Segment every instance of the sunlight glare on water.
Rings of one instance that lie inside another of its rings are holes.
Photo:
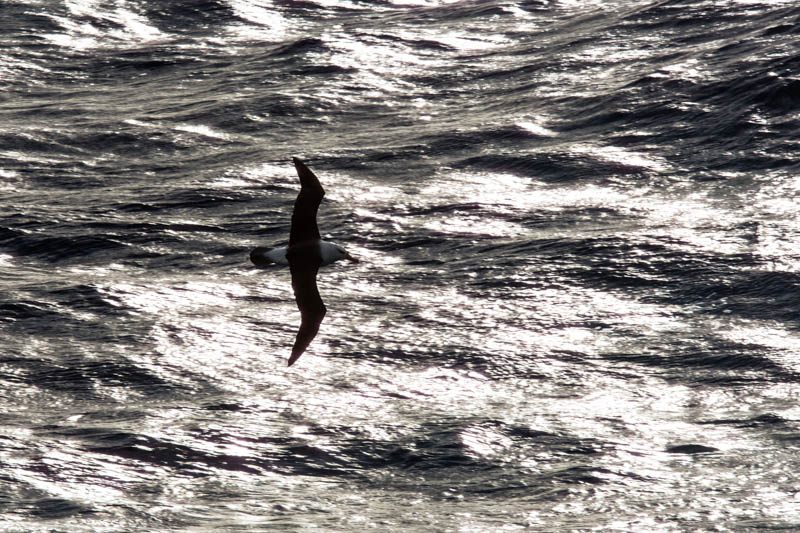
[[[546,137],[554,137],[558,135],[558,133],[549,129],[542,124],[547,122],[542,119],[530,119],[522,121],[516,123],[517,126],[535,135]]]
[[[116,283],[105,288],[104,292],[143,315],[158,317],[150,328],[148,339],[153,345],[153,350],[163,361],[152,359],[145,364],[172,379],[184,380],[181,369],[205,375],[222,386],[240,388],[248,386],[247,374],[250,361],[257,361],[263,357],[262,349],[277,345],[266,338],[261,346],[249,340],[266,335],[284,335],[286,342],[277,346],[289,346],[294,326],[285,320],[286,310],[295,311],[288,283],[284,286],[265,287],[264,291],[286,300],[279,305],[259,305],[256,310],[261,326],[251,325],[245,317],[231,315],[231,302],[250,296],[249,289],[236,282],[191,281],[177,280],[173,283],[163,279],[159,287],[126,282]],[[264,364],[275,365],[280,360],[270,356]]]
[[[140,42],[161,39],[166,36],[160,30],[148,22],[146,18],[139,14],[126,3],[121,6],[111,6],[104,2],[99,2],[95,0],[67,0],[65,3],[72,17],[59,19],[59,23],[67,32],[63,34],[50,34],[44,35],[56,44],[77,49],[86,49],[106,46],[114,40],[125,42],[136,41]],[[106,27],[117,28],[112,31],[89,22],[76,22],[74,18],[93,20],[100,19],[104,22]]]
[[[796,10],[783,2],[543,1],[290,1],[216,0],[186,3],[79,0],[21,0],[0,6],[2,87],[0,256],[3,284],[0,302],[0,509],[12,532],[241,531],[575,532],[792,531],[800,522],[797,483],[800,222],[798,215]],[[320,267],[315,279],[327,313],[313,342],[292,368],[286,365],[301,322],[289,267],[254,267],[247,258],[252,247],[286,244],[300,184],[290,157],[299,156],[318,174],[326,192],[317,216],[320,234],[362,259]]]
[[[237,25],[231,29],[242,38],[253,39],[266,37],[271,40],[277,40],[285,37],[290,25],[288,21],[271,5],[251,0],[230,0],[229,4],[236,14],[246,20],[255,24]]]
[[[419,198],[435,205],[482,203],[500,206],[511,206],[522,210],[535,194],[530,194],[532,188],[531,179],[511,174],[455,172],[447,172],[447,179],[442,178],[431,181],[419,191]]]
[[[681,198],[664,199],[660,198],[643,198],[640,207],[648,213],[649,224],[656,233],[661,228],[670,227],[669,234],[674,240],[674,246],[686,249],[700,249],[727,254],[739,253],[750,248],[750,243],[743,239],[729,236],[727,229],[737,223],[743,223],[748,220],[741,211],[734,211],[725,205],[715,206],[709,202],[705,194],[700,193]]]
[[[582,143],[570,145],[570,152],[580,154],[586,154],[595,157],[599,160],[619,164],[621,168],[628,169],[642,169],[653,172],[665,172],[671,169],[667,162],[660,158],[647,154],[633,151],[618,147],[608,146],[599,146],[591,144]]]
[[[367,96],[376,97],[387,94],[398,93],[408,94],[414,90],[415,86],[391,74],[401,65],[410,70],[422,64],[421,58],[408,52],[401,46],[395,43],[389,44],[378,41],[367,44],[339,37],[335,35],[327,35],[327,40],[333,44],[336,51],[332,61],[342,67],[348,69],[356,69],[360,70],[359,83],[361,87],[370,87],[374,90],[367,93]]]
[[[182,124],[175,127],[176,130],[221,140],[230,140],[231,136],[223,132],[217,131],[206,125],[194,124]]]

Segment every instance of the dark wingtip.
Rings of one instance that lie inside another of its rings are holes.
[[[256,266],[261,267],[269,265],[273,263],[270,259],[265,256],[265,253],[273,249],[269,247],[263,247],[259,246],[261,247],[257,247],[251,251],[249,257],[252,263]]]
[[[293,156],[292,159],[294,165],[298,173],[304,172],[305,171],[309,172],[313,174],[313,173],[302,159]]]
[[[301,190],[306,189],[319,195],[324,196],[325,192],[318,178],[310,168],[298,157],[292,157],[293,162],[301,184]]]

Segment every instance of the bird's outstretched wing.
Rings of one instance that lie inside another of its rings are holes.
[[[300,159],[293,157],[293,161],[301,183],[301,190],[297,197],[292,215],[289,245],[305,241],[318,240],[320,236],[316,220],[318,208],[325,193],[317,177]]]
[[[321,263],[321,258],[314,258],[307,256],[299,256],[289,255],[289,261],[293,288],[297,305],[301,314],[301,322],[288,364],[289,367],[301,356],[314,338],[326,313],[326,308],[322,300],[317,287],[316,278],[319,267]]]

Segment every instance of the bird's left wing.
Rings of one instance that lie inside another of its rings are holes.
[[[297,305],[301,314],[301,322],[288,364],[289,367],[302,355],[314,338],[326,313],[326,308],[319,293],[316,281],[317,272],[321,263],[321,258],[309,259],[297,259],[291,256],[289,260],[293,288]]]

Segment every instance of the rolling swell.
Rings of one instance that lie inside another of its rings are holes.
[[[34,257],[41,260],[51,262],[60,262],[80,258],[84,259],[93,255],[101,255],[112,249],[124,247],[124,245],[112,236],[94,235],[87,235],[71,237],[34,235],[7,230],[2,241],[9,251],[17,255],[27,257]]]

